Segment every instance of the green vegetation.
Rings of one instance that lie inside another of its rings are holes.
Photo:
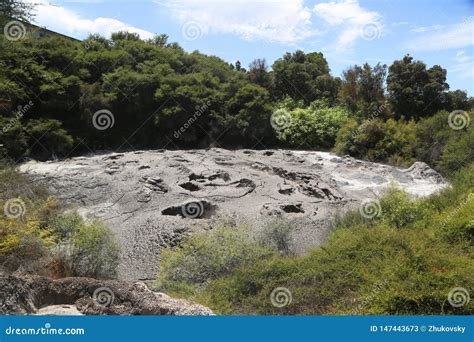
[[[284,123],[283,128],[278,135],[278,139],[290,146],[301,148],[312,148],[327,149],[333,146],[338,132],[343,123],[348,119],[348,112],[342,107],[329,107],[326,101],[315,101],[305,108],[300,106],[290,100],[282,101],[279,109],[275,112],[277,117],[276,122],[280,115]]]
[[[357,211],[350,212],[337,219],[327,242],[302,256],[278,253],[278,246],[251,237],[235,227],[223,227],[202,233],[186,241],[184,248],[170,250],[165,253],[158,284],[162,288],[176,295],[194,299],[223,314],[396,314],[474,314],[473,302],[457,308],[450,305],[447,298],[451,289],[457,287],[472,288],[474,284],[474,275],[472,267],[474,234],[474,163],[470,166],[460,171],[453,179],[453,187],[426,199],[412,199],[405,193],[395,188],[390,189],[380,201],[381,213],[374,219],[365,218]],[[278,287],[284,287],[291,292],[292,302],[282,307],[272,305],[271,292]],[[239,236],[239,238],[222,238],[225,236]],[[238,262],[228,256],[237,256]],[[194,255],[206,255],[205,259]]]
[[[0,263],[3,270],[14,271],[20,268],[32,272],[54,277],[69,276],[87,276],[101,278],[110,278],[114,277],[119,255],[118,247],[110,231],[98,222],[85,223],[79,215],[72,211],[67,211],[42,187],[34,182],[26,176],[19,173],[12,167],[3,165],[0,169],[0,207],[4,209],[0,219]]]
[[[416,138],[416,133],[415,129],[416,125],[413,121],[407,122],[390,119],[386,121],[379,119],[366,120],[359,124],[356,120],[348,121],[339,132],[336,140],[335,151],[340,154],[349,154],[355,157],[375,161],[388,163],[398,165],[406,165],[411,164],[414,160],[414,142]]]
[[[0,151],[3,156],[18,161],[31,157],[42,160],[103,149],[158,148],[170,145],[183,148],[209,147],[217,144],[223,147],[288,147],[304,149],[328,149],[335,148],[337,152],[367,159],[404,165],[421,158],[441,170],[457,170],[454,164],[459,161],[455,151],[458,147],[465,149],[472,146],[472,136],[456,139],[446,136],[461,135],[449,128],[446,115],[453,110],[470,110],[472,101],[463,90],[447,91],[446,70],[436,65],[430,68],[408,55],[389,66],[378,64],[349,67],[340,78],[332,76],[327,62],[322,53],[298,51],[286,54],[269,68],[265,60],[257,58],[247,69],[199,52],[186,52],[176,43],[169,43],[165,34],[146,41],[131,33],[117,31],[109,39],[94,34],[81,43],[57,36],[38,40],[26,37],[19,41],[10,41],[1,35],[0,42]],[[426,146],[435,137],[425,137],[432,123],[443,130],[443,136],[438,137],[434,146]],[[279,113],[289,118],[287,125],[274,128],[272,113]],[[434,149],[447,143],[452,146],[448,157],[436,156]],[[109,110],[108,123],[104,116],[97,116],[98,111]],[[429,121],[437,115],[440,120]]]

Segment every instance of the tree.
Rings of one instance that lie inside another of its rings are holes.
[[[265,59],[256,59],[249,64],[248,79],[253,83],[257,84],[262,87],[270,91],[271,84],[271,80],[270,76],[268,72],[268,66]]]
[[[387,87],[390,97],[390,101],[392,105],[396,118],[406,117],[406,119],[423,117],[431,115],[443,107],[443,93],[450,88],[446,81],[446,70],[437,65],[427,69],[425,64],[420,61],[414,61],[410,55],[406,55],[403,59],[395,61],[389,68],[387,80]]]
[[[165,34],[160,34],[162,35],[156,35],[152,38],[147,41],[149,43],[157,46],[162,47],[166,46],[169,36]]]
[[[277,98],[283,98],[288,95],[295,100],[302,100],[308,104],[315,100],[324,98],[328,99],[331,103],[335,102],[339,86],[339,80],[334,78],[329,74],[330,70],[327,62],[322,53],[318,52],[314,52],[306,54],[303,51],[299,50],[293,53],[286,53],[283,58],[276,60],[272,67],[273,71],[274,93]]]
[[[118,32],[112,33],[111,38],[112,41],[116,43],[120,41],[129,40],[134,41],[138,41],[141,39],[140,38],[139,34],[125,31],[120,31]]]
[[[473,97],[468,97],[466,92],[461,90],[456,90],[454,91],[450,91],[445,94],[444,109],[449,111],[458,110],[466,110],[464,111],[470,110],[473,106]]]
[[[34,4],[19,0],[0,0],[0,17],[4,16],[7,18],[13,18],[19,20],[26,21],[30,21],[34,16],[33,11],[35,6]]]
[[[378,116],[387,110],[384,105],[385,101],[384,87],[387,70],[386,66],[379,63],[373,67],[366,63],[361,67],[357,65],[351,67],[344,71],[339,95],[343,103],[354,113],[359,111],[363,113],[365,117],[371,117]]]

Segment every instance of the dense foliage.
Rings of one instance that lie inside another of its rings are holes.
[[[279,131],[278,135],[278,139],[292,147],[311,149],[313,148],[326,149],[333,147],[335,142],[337,133],[341,127],[348,118],[348,111],[344,108],[340,106],[329,107],[326,101],[314,101],[309,106],[304,107],[288,99],[281,103],[279,108],[274,113],[272,118],[275,128]]]
[[[339,132],[337,151],[372,160],[405,164],[420,156],[415,152],[425,150],[426,141],[416,135],[427,130],[413,128],[417,121],[428,119],[440,110],[469,110],[472,102],[462,90],[448,92],[445,69],[435,65],[431,68],[407,55],[390,66],[365,64],[348,68],[339,79],[332,76],[327,62],[322,53],[298,51],[286,54],[270,67],[264,59],[255,59],[246,71],[239,63],[230,64],[214,56],[208,56],[196,51],[187,53],[177,43],[169,43],[165,34],[143,42],[136,34],[117,32],[108,39],[94,34],[82,42],[59,36],[40,39],[26,38],[15,41],[0,37],[0,153],[18,162],[29,157],[40,159],[60,158],[101,149],[178,148],[218,146],[225,147],[289,147],[305,149],[332,149]],[[275,127],[275,113],[289,118],[289,124]],[[421,145],[411,144],[416,140],[421,141]],[[438,144],[448,143],[444,138]]]

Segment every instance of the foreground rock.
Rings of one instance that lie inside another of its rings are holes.
[[[151,291],[145,284],[140,282],[132,284],[120,281],[105,281],[86,278],[66,278],[55,280],[43,277],[23,274],[15,275],[0,274],[0,315],[11,314],[22,315],[26,314],[47,315],[213,315],[212,311],[201,305],[178,299],[174,299],[162,293]]]
[[[76,205],[84,216],[101,219],[115,232],[122,246],[122,253],[118,278],[136,281],[154,279],[159,267],[160,250],[164,247],[175,246],[183,237],[224,218],[237,223],[248,223],[257,230],[267,221],[279,217],[290,220],[296,228],[293,234],[296,250],[301,252],[324,241],[334,216],[344,210],[358,207],[369,200],[376,200],[392,182],[412,194],[422,196],[428,195],[446,186],[440,175],[423,163],[415,163],[411,168],[404,170],[385,165],[361,161],[350,157],[338,157],[330,153],[281,150],[237,150],[212,149],[206,150],[171,151],[167,150],[115,153],[76,158],[53,162],[29,162],[22,165],[20,169],[47,183],[54,194],[66,203]]]

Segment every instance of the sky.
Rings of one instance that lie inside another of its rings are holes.
[[[37,4],[35,24],[80,39],[87,37],[91,33],[99,33],[109,38],[111,32],[122,30],[138,33],[143,39],[150,38],[155,34],[168,34],[170,42],[178,42],[187,52],[198,50],[203,53],[217,56],[228,62],[235,63],[238,59],[245,68],[254,58],[265,58],[270,65],[288,51],[302,50],[306,52],[321,51],[327,59],[333,75],[338,76],[350,65],[367,63],[374,65],[378,62],[388,65],[408,53],[416,59],[425,62],[428,67],[437,64],[448,70],[447,80],[451,90],[460,89],[474,96],[474,0],[335,0],[331,1],[299,0],[168,0],[141,1],[123,0],[34,0]]]

